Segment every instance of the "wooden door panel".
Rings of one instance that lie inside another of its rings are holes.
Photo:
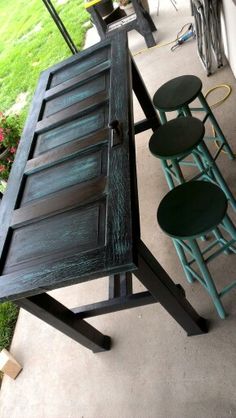
[[[110,70],[111,64],[110,60],[108,60],[96,65],[88,70],[80,74],[73,77],[68,80],[61,83],[54,87],[52,87],[48,90],[46,90],[44,97],[45,100],[48,100],[58,96],[62,91],[65,92],[70,91],[72,87],[75,87],[88,82],[89,80],[97,77],[108,70]]]
[[[86,72],[95,66],[108,60],[110,56],[110,45],[100,48],[97,52],[93,52],[90,56],[88,55],[81,59],[64,66],[60,68],[52,74],[50,83],[48,87],[51,88],[57,85],[69,80],[74,77]]]
[[[102,75],[90,81],[85,84],[78,87],[74,86],[69,91],[63,92],[55,98],[46,101],[43,114],[43,117],[47,117],[61,110],[87,98],[105,90],[109,82],[109,80],[106,74],[102,74]]]
[[[104,106],[108,102],[109,96],[108,92],[103,91],[87,98],[78,103],[75,103],[69,107],[67,107],[48,117],[38,121],[35,132],[38,133],[42,133],[62,125],[66,123],[84,116],[90,111],[97,109],[100,106]]]
[[[28,160],[24,171],[25,175],[39,171],[43,168],[47,168],[56,163],[62,162],[67,160],[68,158],[79,155],[80,153],[92,148],[100,146],[108,142],[109,138],[109,131],[106,127],[90,135],[77,139],[73,141],[66,142],[62,145],[45,152],[34,158]]]
[[[104,212],[105,202],[102,201],[86,207],[78,208],[55,215],[45,219],[14,230],[12,236],[10,249],[7,256],[3,272],[4,275],[15,271],[19,271],[28,265],[39,265],[53,259],[55,261],[60,258],[68,256],[73,252],[79,253],[85,251],[96,248],[104,244]]]
[[[27,176],[22,198],[21,205],[23,205],[35,199],[38,199],[84,181],[87,181],[106,173],[107,157],[106,147],[102,147],[102,149],[94,151],[85,155],[73,157],[65,161],[57,164],[54,163],[51,167],[37,171],[37,172]]]
[[[107,126],[108,124],[108,107],[100,106],[94,111],[89,112],[84,116],[78,119],[73,120],[66,123],[62,126],[55,128],[49,130],[42,134],[39,134],[36,139],[36,145],[35,149],[34,156],[35,157],[40,154],[51,149],[62,145],[68,142],[81,138]]]
[[[32,107],[16,157],[9,180],[8,189],[0,207],[0,221],[2,225],[0,232],[0,301],[6,298],[24,297],[55,288],[101,276],[135,268],[134,257],[133,228],[130,173],[132,160],[130,156],[130,145],[133,140],[131,89],[130,78],[130,61],[125,34],[119,33],[116,38],[108,39],[89,49],[53,67],[42,74]],[[119,130],[108,128],[109,123],[118,120]]]

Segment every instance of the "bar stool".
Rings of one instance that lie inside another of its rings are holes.
[[[230,202],[234,210],[236,210],[236,201],[232,193],[222,175],[215,161],[211,155],[204,141],[203,141],[205,130],[203,122],[196,118],[189,116],[188,117],[178,118],[169,121],[159,127],[152,135],[149,142],[149,149],[154,156],[160,159],[169,188],[172,189],[177,185],[174,183],[180,184],[186,182],[182,169],[186,157],[193,156],[194,162],[187,162],[187,166],[190,164],[198,168],[198,174],[191,178],[191,180],[202,179],[218,184],[224,192],[227,198]]]
[[[212,299],[219,316],[223,319],[227,316],[221,302],[221,298],[236,285],[236,280],[226,286],[219,292],[209,271],[207,264],[223,252],[229,249],[231,253],[236,253],[236,249],[233,245],[236,241],[236,229],[231,220],[226,213],[227,211],[227,201],[225,195],[219,187],[209,182],[201,181],[193,181],[181,185],[170,191],[162,200],[158,208],[157,215],[157,219],[161,229],[172,238],[188,281],[191,283],[196,279],[202,284],[209,294]],[[216,238],[214,241],[203,250],[201,250],[198,244],[197,239],[201,236],[212,231]],[[218,227],[220,226],[229,234],[230,239],[226,240]],[[197,265],[200,274],[194,269]],[[207,255],[210,251],[211,255]]]
[[[193,75],[183,75],[168,81],[158,89],[154,95],[153,100],[154,105],[158,110],[162,124],[167,122],[166,112],[177,111],[178,115],[191,116],[192,112],[206,112],[203,121],[204,125],[208,118],[209,119],[214,128],[216,133],[216,137],[206,137],[205,139],[211,140],[216,140],[221,144],[214,158],[216,159],[223,147],[231,160],[235,158],[231,148],[228,143],[211,109],[202,93],[202,83],[200,79]],[[190,108],[189,104],[197,98],[200,102],[201,107],[194,108]]]

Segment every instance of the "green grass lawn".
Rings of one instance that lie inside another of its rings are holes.
[[[16,99],[19,94],[28,92],[27,103],[30,103],[35,88],[41,71],[71,55],[71,52],[62,37],[45,6],[41,0],[0,0],[0,19],[1,23],[0,28],[0,111],[6,111],[14,104]],[[82,49],[87,29],[86,22],[89,22],[89,15],[85,10],[83,4],[83,0],[53,0],[53,4],[59,14],[78,49]],[[23,112],[25,116],[27,110],[27,105]]]
[[[10,302],[6,302],[0,305],[0,351],[5,348],[5,349],[9,349],[10,347],[11,342],[16,322],[18,315],[19,309],[17,306]],[[0,387],[1,385],[1,381],[3,376],[3,372],[0,372]]]
[[[10,302],[6,302],[0,305],[0,351],[4,348],[8,349],[10,345],[12,336],[14,329],[19,310],[17,306]]]
[[[0,0],[0,108],[0,112],[6,112],[15,102],[17,97],[22,93],[28,93],[27,98],[27,102],[21,113],[23,121],[27,114],[28,108],[41,71],[71,55],[71,52],[41,0]],[[83,4],[83,0],[73,0],[63,1],[53,0],[53,4],[58,12],[78,49],[82,49],[88,27],[89,15],[85,10]],[[0,305],[0,349],[9,347],[18,312],[18,308],[9,302]]]

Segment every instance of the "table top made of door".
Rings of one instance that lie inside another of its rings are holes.
[[[1,265],[0,288],[0,301],[18,299],[44,292],[56,288],[124,271],[130,271],[136,269],[135,254],[135,242],[139,235],[139,224],[135,169],[134,133],[132,109],[131,60],[125,34],[121,33],[114,37],[106,40],[44,71],[41,75],[9,179],[8,186],[0,207],[0,261]]]

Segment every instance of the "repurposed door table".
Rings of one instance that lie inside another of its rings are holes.
[[[206,321],[199,316],[185,298],[183,289],[174,283],[140,239],[135,160],[134,134],[149,128],[155,129],[160,123],[139,73],[129,53],[126,34],[120,33],[113,38],[108,39],[86,50],[43,72],[40,78],[9,180],[7,190],[0,206],[0,252],[1,256],[0,301],[13,300],[17,304],[95,352],[110,349],[110,337],[105,336],[84,320],[84,318],[151,303],[159,302],[190,336],[207,332]],[[70,310],[47,294],[49,290],[82,282],[109,275],[109,300]],[[146,119],[134,125],[132,109],[132,87],[144,111]],[[132,271],[148,290],[137,294],[132,294]]]

